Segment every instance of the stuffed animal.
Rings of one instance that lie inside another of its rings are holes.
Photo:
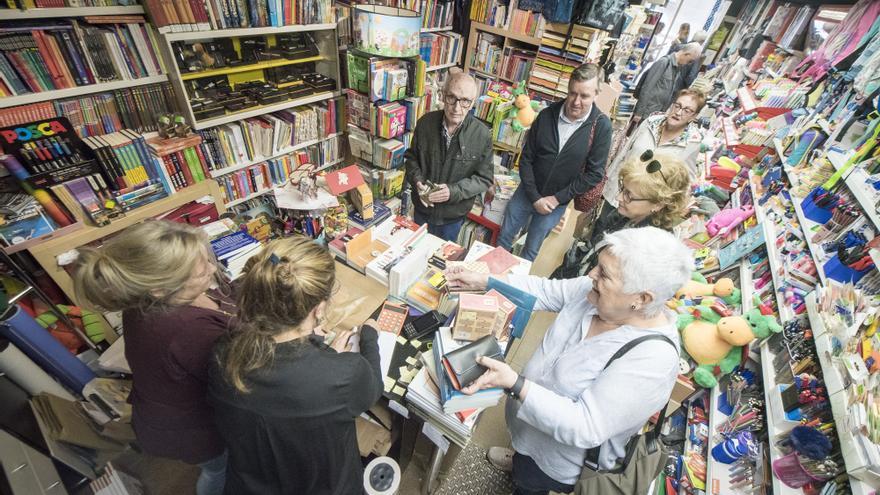
[[[706,224],[706,230],[709,235],[714,237],[717,235],[725,236],[732,230],[754,214],[754,208],[751,205],[747,206],[723,210],[713,216]]]
[[[522,131],[530,127],[537,115],[539,107],[538,103],[532,101],[525,89],[525,83],[521,82],[513,92],[514,98],[514,109],[511,114],[513,129],[518,132]]]
[[[693,299],[703,296],[714,296],[724,300],[727,304],[734,305],[738,305],[741,301],[741,293],[739,289],[735,287],[732,280],[728,278],[721,278],[713,284],[709,284],[703,275],[698,272],[694,272],[692,276],[692,280],[688,281],[683,287],[676,292],[675,299]]]
[[[697,364],[693,374],[694,382],[708,389],[717,385],[719,377],[729,373],[740,364],[742,357],[742,348],[756,338],[764,338],[772,332],[780,332],[781,328],[774,318],[762,315],[759,310],[753,309],[741,316],[724,316],[713,310],[701,310],[688,314],[679,314],[677,324],[682,336],[682,344],[686,352]]]
[[[55,306],[61,313],[66,315],[92,342],[97,343],[104,340],[104,327],[96,313],[73,306],[59,304]],[[60,342],[73,353],[77,353],[83,344],[77,334],[60,320],[52,311],[47,309],[34,318],[39,324],[45,328]]]

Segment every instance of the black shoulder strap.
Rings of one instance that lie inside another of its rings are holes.
[[[672,346],[678,354],[678,349],[674,342],[663,334],[650,334],[633,339],[622,346],[615,353],[607,362],[603,369],[605,370],[615,361],[643,342],[653,340],[661,340],[666,342]],[[601,444],[593,448],[587,450],[584,465],[593,470],[599,470],[599,457]],[[649,444],[659,436],[659,431],[665,419],[668,402],[661,411],[655,426],[650,433]],[[631,439],[627,446],[627,458],[631,456],[631,448],[634,444]]]

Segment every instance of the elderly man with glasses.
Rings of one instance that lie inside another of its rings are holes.
[[[428,232],[446,240],[456,241],[465,217],[472,206],[475,198],[485,192],[493,183],[492,142],[489,128],[469,113],[477,96],[478,88],[473,78],[464,72],[450,73],[443,89],[444,110],[427,113],[418,121],[411,145],[405,156],[406,179],[413,189],[414,221],[420,225],[428,223]]]

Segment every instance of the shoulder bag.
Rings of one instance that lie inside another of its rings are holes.
[[[666,406],[664,406],[653,429],[648,432],[633,436],[627,444],[625,457],[619,461],[619,467],[609,470],[600,470],[599,465],[599,452],[601,445],[587,451],[584,467],[574,489],[574,495],[627,495],[647,493],[651,484],[661,473],[670,455],[659,440],[659,434],[666,416]],[[621,347],[607,362],[603,371],[616,360],[644,341],[653,340],[664,340],[675,348],[675,344],[666,336],[655,334],[636,338]]]

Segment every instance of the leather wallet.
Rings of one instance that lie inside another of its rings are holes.
[[[447,353],[443,359],[443,363],[452,384],[456,391],[468,385],[480,377],[488,369],[476,362],[477,357],[484,356],[503,361],[503,354],[496,338],[492,335],[488,335],[467,345]]]

